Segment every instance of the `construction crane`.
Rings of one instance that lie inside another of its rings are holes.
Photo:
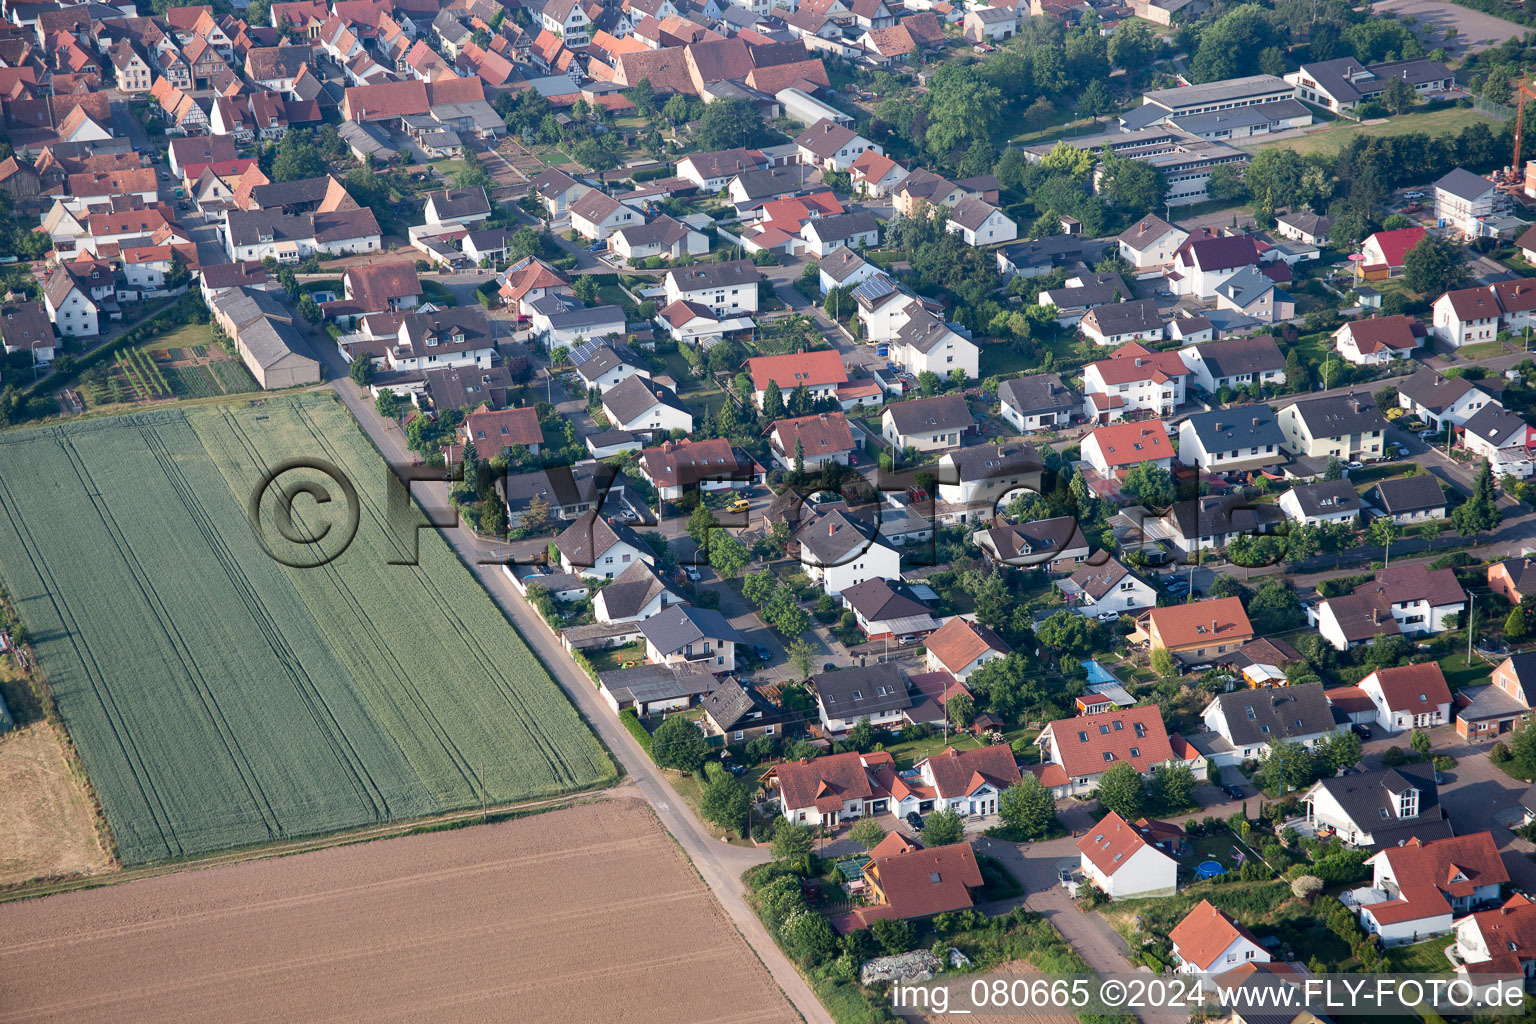
[[[1527,79],[1523,79],[1516,85],[1517,107],[1517,117],[1514,131],[1511,175],[1517,180],[1523,180],[1524,172],[1521,157],[1524,109],[1527,97],[1536,98],[1536,89]]]

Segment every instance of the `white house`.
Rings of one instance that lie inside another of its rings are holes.
[[[855,287],[883,272],[877,264],[867,261],[851,248],[843,247],[834,250],[818,262],[818,270],[820,291],[823,296],[840,287]]]
[[[619,523],[611,523],[594,509],[580,516],[553,541],[560,553],[561,571],[597,578],[614,579],[638,561],[654,565],[654,555],[651,550],[630,527]]]
[[[879,221],[866,210],[807,219],[802,225],[799,234],[804,241],[806,252],[820,259],[842,248],[859,249],[876,245],[879,238]]]
[[[580,196],[569,208],[570,225],[578,234],[592,241],[605,240],[622,228],[639,226],[644,223],[644,217],[639,211],[593,188]]]
[[[1188,232],[1152,214],[1149,214],[1116,237],[1119,253],[1133,268],[1140,270],[1168,266],[1173,260],[1176,252],[1189,236]]]
[[[1185,764],[1203,779],[1205,759],[1179,740],[1177,751],[1171,741],[1160,713],[1155,705],[1145,705],[1063,719],[1047,723],[1036,740],[1042,751],[1042,763],[1035,770],[1042,784],[1059,798],[1087,794],[1096,789],[1101,776],[1115,761],[1126,761],[1145,777],[1158,765],[1170,763]]]
[[[612,253],[630,263],[651,258],[678,259],[707,253],[709,248],[708,238],[700,232],[668,216],[663,215],[645,224],[621,227],[609,237],[609,246]]]
[[[928,810],[952,810],[968,819],[990,818],[996,816],[1000,794],[1022,778],[1013,753],[1005,744],[962,751],[949,748],[915,763],[918,778],[902,777],[893,787],[893,797],[897,798],[893,810],[899,816],[929,804]]]
[[[1242,236],[1190,238],[1177,251],[1169,277],[1171,288],[1177,295],[1208,299],[1216,298],[1220,286],[1246,268],[1255,267],[1262,261],[1253,237]]]
[[[1133,342],[1158,341],[1164,339],[1166,321],[1152,298],[1094,306],[1084,314],[1078,324],[1079,330],[1089,340],[1102,347],[1118,346]]]
[[[1073,413],[1080,408],[1081,398],[1063,383],[1058,373],[1041,373],[1004,381],[998,388],[1001,416],[1019,432],[1028,432],[1068,424]]]
[[[1015,240],[1018,236],[1017,224],[999,209],[973,196],[966,196],[951,208],[944,226],[948,232],[960,234],[968,246],[983,247]]]
[[[1528,979],[1536,975],[1536,903],[1521,893],[1516,893],[1497,908],[1471,914],[1455,922],[1455,954],[1458,959],[1457,975],[1478,984],[1486,983],[1488,975],[1495,973],[1521,975]],[[1474,968],[1481,977],[1470,978]]]
[[[992,506],[1005,495],[1021,488],[1039,489],[1043,467],[1036,449],[1027,444],[1011,443],[970,446],[946,453],[939,459],[937,495],[940,502],[963,506],[978,502]],[[993,519],[993,510],[989,508],[982,518]],[[963,514],[958,521],[963,524],[967,521]]]
[[[781,812],[791,822],[835,826],[843,819],[852,819],[890,811],[891,793],[880,781],[882,770],[890,768],[893,762],[890,754],[883,752],[864,754],[849,752],[778,764],[764,776],[765,784],[777,786],[775,795]],[[825,797],[829,790],[843,798],[839,807],[826,807]],[[894,720],[900,721],[902,716],[898,714]]]
[[[1463,376],[1446,377],[1430,367],[1423,367],[1407,378],[1397,382],[1399,407],[1407,410],[1431,429],[1443,434],[1446,423],[1462,426],[1480,410],[1494,401],[1490,395],[1478,387],[1476,382]]]
[[[1445,293],[1435,300],[1432,309],[1432,330],[1437,338],[1454,347],[1493,341],[1497,338],[1502,311],[1496,294],[1489,287],[1473,287]]]
[[[1077,843],[1083,875],[1113,900],[1171,895],[1176,891],[1178,863],[1150,841],[1140,828],[1125,821],[1118,813],[1112,811],[1084,833]]]
[[[771,425],[769,433],[770,447],[775,461],[786,470],[794,471],[799,460],[805,470],[812,472],[829,463],[849,465],[859,445],[853,435],[845,414],[839,411],[778,420]]]
[[[976,379],[979,374],[979,348],[949,324],[920,307],[896,333],[890,348],[890,358],[915,376],[928,371],[946,380],[955,370],[961,370],[967,379]]]
[[[1210,732],[1225,741],[1210,756],[1211,764],[1225,766],[1265,757],[1272,741],[1288,739],[1311,750],[1345,727],[1336,723],[1320,682],[1264,689],[1243,689],[1217,694],[1202,711],[1202,720]]]
[[[829,735],[843,736],[866,717],[874,728],[899,727],[907,721],[906,711],[912,707],[907,681],[901,670],[893,665],[873,665],[865,667],[856,667],[814,675],[811,680],[816,692],[822,729]]]
[[[1436,181],[1433,186],[1435,217],[1462,234],[1472,238],[1498,235],[1498,229],[1484,220],[1495,213],[1497,191],[1492,181],[1458,166]]]
[[[1375,723],[1390,735],[1416,728],[1425,729],[1449,723],[1452,698],[1439,664],[1429,661],[1405,666],[1381,668],[1362,679],[1358,685],[1376,707]]]
[[[1430,570],[1422,563],[1397,564],[1378,571],[1372,582],[1356,587],[1351,594],[1320,600],[1307,609],[1309,623],[1339,651],[1378,636],[1400,633],[1409,636],[1444,631],[1449,628],[1449,621],[1466,609],[1466,595],[1451,569]]]
[[[1429,762],[1368,771],[1322,779],[1303,794],[1307,822],[1321,835],[1334,835],[1342,842],[1353,847],[1386,849],[1400,845],[1415,837],[1427,841],[1451,836],[1452,829],[1439,802],[1434,768]]]
[[[1536,440],[1536,435],[1520,416],[1505,409],[1498,401],[1490,402],[1463,423],[1461,441],[1467,451],[1498,464],[1509,454],[1522,458]]]
[[[823,591],[835,598],[845,589],[868,579],[879,577],[893,579],[899,577],[901,558],[899,551],[885,540],[874,526],[841,510],[833,510],[803,523],[793,536],[800,546],[802,563],[809,578],[821,584]]]
[[[640,362],[639,357],[622,345],[590,345],[579,352],[573,352],[573,361],[578,375],[587,389],[597,388],[601,394],[605,394],[629,377],[637,374],[649,378],[652,374]]]
[[[899,451],[911,446],[921,452],[937,451],[961,446],[966,436],[975,430],[975,420],[963,395],[951,394],[893,402],[887,405],[881,417],[881,437]]]
[[[646,654],[649,661],[656,664],[678,665],[692,663],[704,665],[717,675],[733,672],[736,667],[736,648],[744,639],[721,613],[713,609],[699,608],[684,604],[675,604],[641,621],[638,626],[646,641]]]
[[[1272,955],[1246,927],[1212,905],[1208,900],[1203,899],[1169,933],[1173,955],[1178,964],[1178,972],[1186,974],[1222,973],[1249,963],[1260,964],[1272,961]]]
[[[1278,465],[1286,459],[1282,448],[1285,438],[1270,407],[1262,404],[1250,404],[1196,414],[1184,420],[1179,427],[1179,461],[1214,473],[1251,472]]]
[[[737,175],[750,171],[767,169],[771,162],[761,151],[742,148],[733,148],[716,152],[692,154],[679,160],[676,168],[678,177],[692,182],[703,191],[718,192],[724,190]]]
[[[1319,481],[1309,484],[1299,484],[1282,494],[1276,504],[1292,521],[1311,525],[1336,522],[1353,524],[1358,522],[1364,504],[1352,485],[1345,479],[1333,481]]]
[[[750,260],[734,260],[717,263],[696,265],[670,269],[664,279],[666,304],[682,301],[697,303],[709,308],[718,315],[727,316],[755,313],[758,309],[758,270]]]
[[[588,45],[591,41],[592,22],[578,0],[554,0],[544,6],[539,22],[543,29],[562,39],[567,47],[574,49]]]
[[[1171,471],[1175,452],[1165,426],[1157,419],[1097,426],[1082,440],[1081,456],[1101,477],[1112,478],[1142,463],[1151,463],[1155,468]]]
[[[0,307],[0,341],[6,354],[30,351],[35,364],[44,365],[51,363],[55,355],[56,341],[55,332],[44,304],[35,302],[18,302]]]
[[[626,378],[602,396],[602,407],[613,428],[626,431],[651,433],[678,430],[688,433],[693,430],[693,417],[691,411],[670,388],[637,374]]]
[[[1490,831],[1459,836],[1425,841],[1417,837],[1409,838],[1404,845],[1383,849],[1364,862],[1373,870],[1371,885],[1350,891],[1348,904],[1357,910],[1363,929],[1379,937],[1384,946],[1416,942],[1426,937],[1453,931],[1454,917],[1499,900],[1501,885],[1510,880]]]
[[[1410,358],[1422,340],[1415,332],[1413,318],[1398,315],[1384,317],[1376,316],[1347,323],[1334,332],[1335,346],[1342,359],[1355,365],[1376,366]]]
[[[1072,609],[1085,617],[1094,618],[1102,616],[1131,614],[1157,606],[1157,591],[1116,559],[1111,558],[1101,564],[1086,564],[1076,570],[1069,579],[1057,581],[1057,586],[1071,603]]]
[[[1138,343],[1130,343],[1113,353],[1110,358],[1090,363],[1084,370],[1085,410],[1091,421],[1105,423],[1138,409],[1146,409],[1161,417],[1172,417],[1175,408],[1185,403],[1189,370],[1176,352],[1156,352]]]
[[[990,629],[958,616],[953,616],[925,639],[925,664],[929,671],[944,671],[957,680],[962,682],[983,665],[1002,658],[1011,652],[1011,648]]]
[[[59,334],[65,337],[93,337],[99,333],[100,308],[88,284],[78,281],[74,263],[57,267],[47,278],[43,288],[43,301],[48,317],[53,323]],[[114,277],[110,270],[93,261],[90,266],[94,268],[90,273]]]
[[[598,589],[592,599],[593,616],[598,622],[609,623],[639,622],[657,614],[672,604],[686,603],[663,582],[649,562],[635,560],[608,585]]]
[[[1276,233],[1282,237],[1318,246],[1327,244],[1335,218],[1329,215],[1320,215],[1302,210],[1281,215],[1276,218]]]
[[[1193,376],[1193,382],[1209,395],[1216,395],[1223,389],[1275,386],[1283,385],[1285,377],[1285,357],[1272,337],[1268,335],[1255,335],[1188,345],[1176,351]]]
[[[801,163],[832,171],[847,171],[862,154],[870,150],[883,154],[882,148],[851,129],[830,119],[822,119],[806,129],[795,141]]]

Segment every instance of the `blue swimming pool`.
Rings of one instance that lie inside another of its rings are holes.
[[[1117,678],[1095,660],[1085,660],[1080,663],[1087,673],[1087,682],[1091,685],[1106,683],[1117,682]]]

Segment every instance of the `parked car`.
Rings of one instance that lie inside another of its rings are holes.
[[[1109,623],[1117,621],[1120,617],[1120,613],[1112,611],[1106,611],[1100,613],[1096,616],[1097,620],[1101,622]]]
[[[738,498],[726,506],[726,511],[730,513],[743,513],[749,511],[750,507],[750,502],[745,498]]]
[[[693,582],[699,582],[702,578],[700,570],[696,567],[692,566],[687,566],[685,570],[686,577]]]
[[[822,667],[822,672],[828,672],[835,671],[838,667],[833,663],[824,663]]]
[[[587,247],[587,251],[593,253],[600,252],[608,248],[608,243],[605,241],[598,241]]]
[[[1346,464],[1346,468],[1353,470],[1359,470],[1364,468],[1364,464],[1359,461],[1351,461]]]
[[[1426,429],[1419,432],[1418,436],[1421,440],[1430,441],[1437,439],[1439,435],[1439,431]]]
[[[1172,594],[1181,594],[1186,593],[1192,588],[1187,578],[1181,577],[1176,577],[1167,581],[1164,586],[1167,591]]]
[[[1417,190],[1402,192],[1402,198],[1411,200],[1416,199],[1421,199],[1425,197],[1425,193]]]
[[[1351,724],[1351,730],[1363,741],[1369,740],[1372,736],[1368,725],[1358,723]]]
[[[754,647],[754,652],[758,660],[762,662],[769,662],[772,658],[772,651],[765,645],[757,643]]]
[[[630,522],[637,521],[639,518],[638,514],[632,509],[626,507],[620,510],[619,515],[621,519]]]
[[[1223,792],[1229,797],[1233,799],[1243,799],[1244,795],[1241,787],[1234,785],[1228,785],[1223,788]]]
[[[915,635],[905,635],[900,637],[898,642],[900,646],[906,646],[918,644],[919,638]]]
[[[921,816],[916,812],[908,812],[905,816],[905,820],[910,827],[919,832],[921,832],[924,826],[924,822]]]

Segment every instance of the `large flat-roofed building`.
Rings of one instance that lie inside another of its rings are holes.
[[[1107,146],[1118,155],[1150,164],[1163,172],[1168,184],[1166,202],[1170,205],[1185,205],[1201,202],[1208,198],[1206,187],[1212,168],[1224,164],[1245,165],[1249,160],[1249,154],[1224,143],[1207,139],[1165,124],[1136,131],[1118,131],[1071,139],[1070,144],[1085,151],[1098,152]],[[1031,163],[1043,160],[1055,142],[1023,148],[1024,155]],[[1096,171],[1095,182],[1097,186],[1099,175]]]
[[[1150,91],[1143,94],[1144,103],[1159,106],[1178,116],[1199,114],[1296,98],[1296,86],[1280,78],[1269,75],[1256,75],[1195,85]]]

